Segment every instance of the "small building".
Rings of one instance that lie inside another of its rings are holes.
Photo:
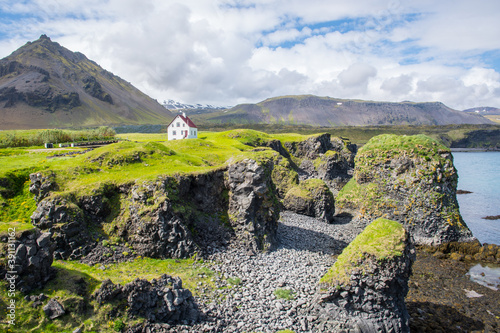
[[[182,115],[177,115],[168,126],[167,129],[168,140],[190,139],[197,138],[197,127],[192,121],[192,120],[183,113]]]

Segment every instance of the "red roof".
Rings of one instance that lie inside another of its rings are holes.
[[[189,117],[181,115],[177,115],[171,122],[167,127],[167,128],[179,117],[189,126],[187,127],[197,128],[197,127],[192,121]]]

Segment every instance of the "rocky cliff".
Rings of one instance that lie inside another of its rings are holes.
[[[155,181],[102,182],[90,191],[80,194],[62,191],[64,178],[49,170],[30,175],[30,191],[34,194],[38,203],[36,211],[32,215],[32,223],[41,229],[50,232],[55,246],[55,258],[84,258],[88,263],[123,260],[136,255],[157,258],[184,258],[230,245],[244,248],[251,252],[268,250],[277,244],[275,237],[280,211],[284,207],[332,223],[335,210],[333,195],[330,189],[337,188],[351,177],[355,147],[344,140],[326,135],[310,136],[303,141],[281,143],[277,140],[255,140],[247,144],[257,147],[251,151],[252,158],[232,159],[224,166],[200,173],[190,173],[158,176]],[[132,144],[118,145],[116,152],[108,149],[101,151],[97,150],[87,157],[88,169],[74,169],[71,174],[105,168],[113,169],[144,162],[146,156],[157,156],[161,159],[177,156],[175,152],[149,144],[124,152],[125,147],[136,147]]]
[[[404,299],[409,290],[408,283],[411,273],[411,267],[416,255],[415,249],[411,241],[409,233],[397,222],[379,218],[374,221],[346,247],[335,263],[320,281],[320,288],[317,295],[318,309],[322,324],[322,331],[337,332],[341,331],[350,332],[409,332],[409,318]]]
[[[352,215],[355,222],[364,224],[378,217],[385,217],[402,223],[412,235],[418,244],[438,244],[454,241],[473,241],[472,234],[461,217],[456,197],[456,189],[458,177],[450,150],[428,137],[422,135],[412,136],[381,135],[373,138],[356,154],[354,176],[338,195],[336,205],[341,213]]]

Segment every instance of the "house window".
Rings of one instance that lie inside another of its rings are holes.
[[[174,135],[176,135],[176,131],[175,130],[171,133]]]
[[[177,127],[180,127],[180,123],[178,121],[177,123]]]
[[[182,126],[185,127],[185,123],[183,123]]]

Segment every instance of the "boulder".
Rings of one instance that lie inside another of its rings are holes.
[[[230,223],[241,246],[253,251],[261,251],[266,250],[275,245],[280,207],[271,178],[272,165],[260,164],[256,161],[251,159],[246,159],[232,164],[228,167],[227,176],[227,182],[229,189],[229,208],[228,212]]]
[[[174,324],[187,322],[191,324],[199,320],[200,316],[199,310],[194,298],[189,290],[182,288],[182,279],[173,277],[163,274],[160,278],[154,279],[150,282],[142,279],[137,279],[122,286],[118,284],[114,284],[109,280],[104,281],[101,286],[92,296],[100,305],[107,303],[112,303],[117,304],[119,300],[126,300],[127,308],[126,306],[128,318],[146,318],[148,323],[165,323]],[[119,305],[114,305],[117,307],[112,311],[120,311]]]
[[[57,318],[60,317],[65,314],[65,311],[62,305],[54,298],[50,300],[49,301],[46,306],[42,307],[45,314],[48,318],[52,320]]]
[[[303,181],[298,185],[290,189],[285,196],[283,203],[285,208],[300,214],[315,217],[328,223],[332,222],[335,211],[333,194],[330,191],[325,182],[319,179],[309,179]]]
[[[411,268],[416,256],[416,252],[408,232],[397,222],[380,218],[373,222],[360,234],[344,250],[335,263],[321,279],[319,289],[315,299],[317,303],[316,308],[320,316],[320,331],[339,332],[409,332],[409,317],[404,300],[408,292],[408,281],[411,274]]]
[[[353,222],[364,225],[379,217],[388,218],[402,223],[412,235],[417,244],[437,245],[442,243],[456,241],[471,241],[475,239],[460,215],[456,194],[456,189],[458,177],[450,150],[436,141],[424,135],[409,136],[381,135],[371,139],[367,144],[360,149],[355,159],[354,176],[340,192],[336,199],[337,213],[347,213],[353,215]]]

